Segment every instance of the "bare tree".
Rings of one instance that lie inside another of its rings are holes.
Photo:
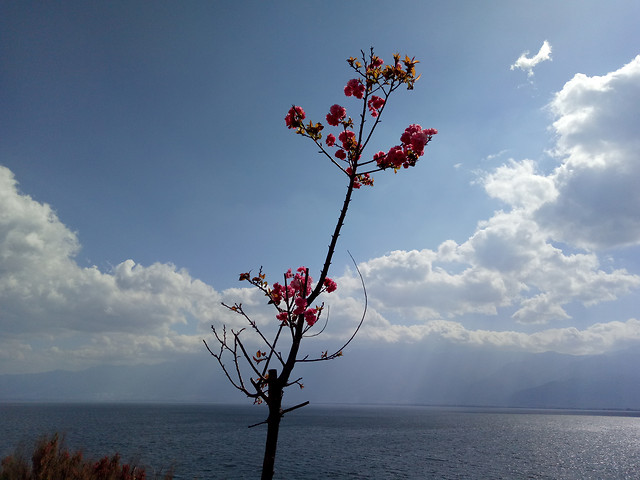
[[[253,330],[262,346],[255,353],[249,352],[241,337],[245,329],[211,328],[219,348],[211,348],[205,340],[206,348],[216,360],[232,385],[257,403],[266,403],[269,412],[266,420],[257,425],[267,423],[267,435],[261,479],[271,479],[273,475],[280,421],[284,414],[309,403],[306,402],[283,410],[282,403],[284,390],[293,385],[302,386],[301,379],[291,376],[297,363],[327,361],[341,356],[344,348],[353,340],[365,318],[367,297],[364,282],[356,265],[363,287],[365,302],[362,316],[354,331],[341,347],[330,352],[326,350],[316,357],[300,356],[300,346],[304,338],[321,334],[327,323],[317,332],[312,331],[323,314],[324,304],[315,305],[321,294],[333,292],[337,286],[328,274],[339,236],[344,223],[354,190],[373,185],[372,173],[391,169],[395,172],[414,166],[437,131],[433,129],[423,129],[418,125],[410,125],[401,136],[400,144],[392,147],[386,152],[377,152],[370,160],[364,160],[363,153],[378,126],[391,94],[403,84],[411,91],[417,78],[415,74],[416,59],[394,54],[391,64],[386,64],[373,53],[373,47],[368,54],[361,52],[361,59],[350,57],[347,62],[356,75],[344,88],[345,95],[361,102],[358,124],[348,115],[345,108],[336,104],[331,107],[326,117],[327,124],[337,129],[338,137],[330,133],[322,143],[324,124],[304,121],[307,116],[301,107],[293,105],[285,118],[286,126],[297,133],[312,140],[326,158],[346,175],[348,182],[341,210],[330,241],[319,278],[315,283],[306,268],[286,272],[282,283],[269,284],[261,268],[257,274],[246,273],[240,274],[240,280],[248,282],[267,296],[267,302],[275,307],[278,326],[271,341],[240,303],[223,304],[226,308],[242,317],[248,327]]]

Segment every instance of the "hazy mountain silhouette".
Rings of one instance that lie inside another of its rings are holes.
[[[554,353],[533,354],[433,345],[427,348],[415,345],[406,349],[403,358],[393,357],[384,347],[374,350],[356,347],[346,352],[345,358],[319,364],[301,364],[298,373],[304,377],[305,389],[292,388],[286,396],[287,404],[308,399],[317,403],[384,403],[528,407],[541,408],[640,409],[640,353],[630,350],[607,355],[587,356],[573,356]],[[93,367],[79,372],[60,371],[20,375],[0,375],[0,401],[181,402],[251,402],[233,389],[210,357],[199,355],[177,361],[154,365]]]

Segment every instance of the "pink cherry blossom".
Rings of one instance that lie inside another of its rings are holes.
[[[340,149],[336,151],[335,156],[336,157],[342,160],[345,160],[346,156],[346,154],[344,150]]]
[[[310,294],[312,289],[312,284],[313,280],[311,276],[306,276],[306,267],[299,267],[293,279],[290,283],[290,285],[294,290],[297,295],[306,296]]]
[[[283,299],[284,295],[285,289],[282,285],[277,282],[273,284],[271,292],[271,299],[274,303],[275,305],[279,305]]]
[[[312,326],[316,323],[318,318],[318,314],[317,309],[312,308],[308,308],[304,313],[305,320],[308,325]]]
[[[433,135],[437,134],[437,130],[432,128],[423,130],[420,125],[413,124],[406,128],[400,139],[403,144],[408,148],[409,148],[419,157],[423,155],[425,146],[431,139]]]
[[[302,107],[297,106],[293,106],[289,111],[285,118],[285,123],[289,129],[296,128],[300,127],[302,124],[302,120],[306,119],[306,115]]]
[[[386,159],[387,165],[396,168],[400,168],[406,161],[406,154],[401,146],[393,146],[386,155]]]
[[[307,306],[307,302],[305,298],[301,297],[296,297],[295,302],[296,307],[293,311],[293,315],[298,315],[303,314]]]
[[[344,89],[345,96],[354,96],[359,99],[363,98],[365,90],[365,87],[359,79],[350,79]]]
[[[342,143],[344,149],[348,150],[352,148],[355,144],[355,133],[349,130],[345,130],[339,134],[338,138]]]
[[[380,57],[374,56],[372,60],[372,62],[369,66],[369,68],[374,68],[381,67],[384,63],[384,62]]]
[[[378,153],[374,154],[373,158],[376,162],[379,167],[382,168],[386,168],[390,165],[388,165],[386,153],[382,151],[378,152]]]
[[[326,289],[327,293],[331,293],[337,289],[337,283],[333,280],[332,279],[327,277],[324,281],[323,284]]]
[[[327,113],[326,119],[329,125],[336,126],[346,117],[346,109],[340,105],[334,104],[330,109],[329,115]]]
[[[329,134],[326,138],[326,142],[327,146],[331,147],[335,145],[336,138],[333,134]]]
[[[368,107],[370,112],[373,117],[377,117],[379,114],[379,110],[383,107],[385,103],[384,99],[378,96],[373,95],[368,101]]]
[[[372,177],[371,177],[369,173],[366,173],[359,176],[360,184],[362,185],[369,186],[373,186],[374,181]]]

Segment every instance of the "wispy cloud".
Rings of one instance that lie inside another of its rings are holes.
[[[533,68],[543,61],[551,60],[552,47],[546,39],[537,54],[529,58],[529,50],[522,53],[515,63],[510,66],[511,70],[519,69],[527,72],[527,76],[530,77],[534,76]]]

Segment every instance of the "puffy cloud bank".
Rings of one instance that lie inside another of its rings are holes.
[[[589,306],[638,292],[640,277],[622,268],[603,268],[599,254],[638,248],[640,238],[640,190],[636,187],[640,172],[639,146],[640,56],[618,70],[597,78],[578,74],[555,95],[548,108],[555,118],[550,128],[557,138],[553,153],[557,166],[545,174],[533,160],[512,160],[480,178],[487,195],[504,202],[504,208],[478,224],[475,233],[463,243],[447,240],[434,250],[396,251],[360,264],[369,293],[370,307],[361,337],[394,342],[438,338],[454,342],[495,347],[580,354],[599,353],[640,343],[640,320],[611,317],[581,329],[573,326],[566,306],[577,303]],[[98,363],[158,362],[173,354],[202,351],[201,339],[210,323],[237,322],[219,303],[224,296],[256,309],[259,323],[274,321],[262,308],[264,298],[253,291],[238,289],[220,293],[171,264],[139,265],[128,259],[107,272],[79,266],[75,259],[80,247],[76,235],[61,222],[51,208],[21,193],[12,172],[0,166],[0,343],[1,373],[83,367]],[[331,318],[327,336],[346,338],[361,316],[360,283],[353,273],[338,278],[340,289],[329,298]],[[474,327],[474,318],[494,318],[510,316],[513,328],[492,330]],[[542,52],[520,65],[532,67],[547,55]]]
[[[551,129],[557,139],[553,155],[559,164],[551,171],[543,174],[533,160],[514,160],[484,175],[481,180],[487,194],[503,202],[506,207],[480,223],[474,234],[461,245],[449,239],[436,250],[396,251],[360,264],[378,320],[377,327],[367,329],[369,335],[390,340],[436,336],[470,343],[508,346],[535,351],[554,350],[567,353],[596,353],[640,342],[638,320],[602,322],[582,330],[566,326],[570,317],[565,306],[578,302],[588,307],[638,291],[640,277],[622,268],[615,269],[603,267],[598,254],[603,250],[637,247],[640,243],[640,157],[640,139],[636,133],[640,121],[640,56],[615,72],[595,77],[578,74],[555,95],[549,106],[554,118]],[[559,321],[565,326],[526,334],[513,331],[481,331],[466,327],[462,319],[508,312],[516,323],[526,324],[527,329]],[[524,65],[532,66],[547,54],[539,54]],[[356,283],[347,275],[343,281],[357,289]]]
[[[640,177],[640,137],[637,132],[640,121],[640,56],[618,70],[603,76],[590,77],[579,73],[555,96],[549,107],[556,117],[552,127],[557,136],[555,154],[564,160],[550,177],[559,193],[556,201],[545,204],[536,214],[536,220],[552,233],[554,238],[591,250],[640,245],[640,191],[638,184]]]
[[[14,364],[31,365],[23,368],[43,369],[48,366],[73,368],[99,362],[158,361],[167,353],[191,352],[201,344],[201,335],[179,333],[190,321],[210,322],[219,308],[219,294],[201,281],[191,278],[187,272],[168,264],[156,264],[146,267],[127,259],[105,274],[94,267],[82,268],[73,260],[80,247],[76,235],[60,222],[52,208],[20,193],[14,176],[7,168],[0,166],[0,328],[4,334],[0,338],[0,355],[7,370]]]

